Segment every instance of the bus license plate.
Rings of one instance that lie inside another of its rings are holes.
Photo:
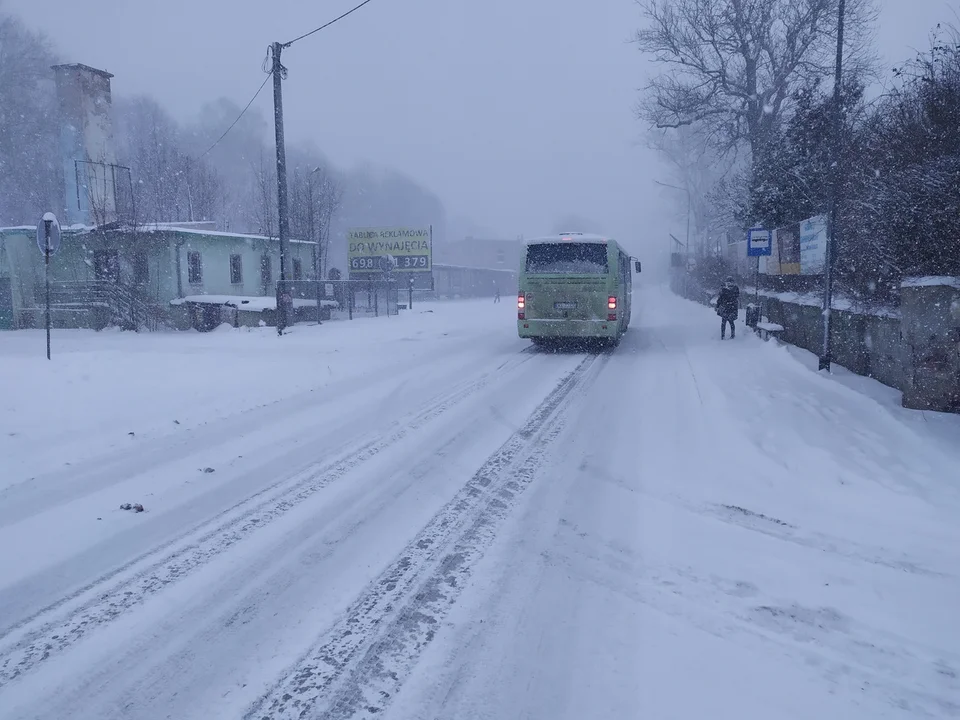
[[[571,310],[577,308],[577,302],[558,302],[553,306],[558,310]]]

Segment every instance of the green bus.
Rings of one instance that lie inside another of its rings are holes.
[[[529,338],[537,345],[566,340],[597,340],[614,346],[627,330],[631,317],[632,275],[631,258],[614,239],[582,233],[565,234],[534,239],[526,241],[522,267],[519,274],[518,313],[518,330],[520,338]],[[640,273],[640,262],[635,260],[635,271]]]

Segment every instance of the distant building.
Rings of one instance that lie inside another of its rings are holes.
[[[434,290],[438,297],[492,297],[498,292],[502,295],[513,295],[517,289],[517,276],[524,244],[518,240],[481,239],[469,237],[461,241],[439,243],[434,246]]]
[[[523,247],[522,241],[516,240],[484,239],[468,237],[461,241],[438,243],[434,250],[434,262],[440,264],[447,264],[480,269],[505,270],[517,272],[520,264]]]

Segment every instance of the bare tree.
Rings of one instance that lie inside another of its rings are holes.
[[[215,169],[209,166],[206,162],[182,155],[179,160],[179,173],[182,179],[182,189],[187,209],[187,221],[204,221],[216,218],[225,201],[225,189],[223,181]]]
[[[59,166],[57,132],[57,114],[53,78],[49,67],[54,63],[54,56],[47,40],[43,35],[29,31],[19,20],[0,10],[0,225],[35,222],[45,210],[62,209],[63,201],[53,169]]]
[[[261,148],[258,162],[252,165],[253,176],[251,190],[252,202],[249,211],[259,234],[272,238],[278,237],[277,195],[276,170],[265,149]]]
[[[794,89],[830,74],[835,59],[838,0],[637,0],[649,25],[635,34],[639,47],[665,68],[649,84],[638,112],[657,129],[699,125],[715,148],[725,153],[746,147],[756,158],[765,141],[784,116]],[[876,12],[874,0],[847,0],[846,25],[847,65],[863,75],[864,65],[870,64],[869,35]]]
[[[715,224],[713,208],[707,197],[720,180],[735,170],[737,163],[735,159],[724,159],[716,154],[700,125],[690,125],[672,129],[652,128],[648,136],[648,147],[657,151],[670,170],[669,180],[657,183],[672,190],[679,190],[673,194],[685,222],[689,221],[691,235],[697,235]]]
[[[342,207],[343,203],[343,185],[337,175],[327,166],[320,166],[310,192],[316,192],[315,198],[311,196],[311,201],[316,209],[315,213],[316,231],[317,250],[318,263],[317,272],[319,277],[323,277],[328,268],[332,226],[335,217]]]
[[[119,98],[114,107],[119,150],[126,163],[130,165],[135,180],[134,194],[138,210],[144,220],[151,222],[166,222],[184,220],[187,215],[183,194],[182,154],[179,149],[178,129],[175,122],[156,101],[145,95],[128,100]]]

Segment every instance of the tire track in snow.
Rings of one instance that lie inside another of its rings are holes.
[[[521,366],[536,356],[530,352],[521,352],[498,368],[438,396],[419,411],[396,423],[396,431],[351,448],[337,460],[276,482],[176,537],[90,583],[17,624],[0,632],[0,689],[53,655],[61,653],[97,629],[125,614],[193,572],[377,455],[396,445],[412,433],[488,386],[492,380]]]
[[[246,720],[283,720],[306,717],[337,719],[377,716],[387,707],[436,631],[448,608],[455,602],[479,558],[493,539],[499,522],[530,483],[567,423],[566,409],[577,388],[597,375],[590,368],[603,368],[610,356],[589,355],[555,387],[517,432],[488,459],[454,498],[435,516],[394,562],[320,639],[289,673],[243,715]]]

